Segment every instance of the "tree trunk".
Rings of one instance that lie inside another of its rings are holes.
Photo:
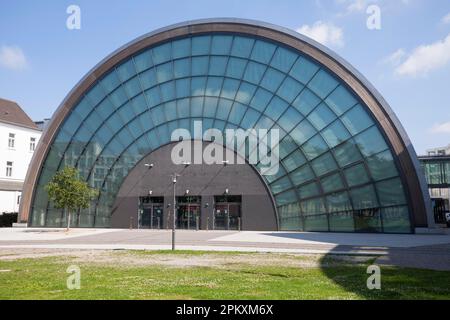
[[[69,231],[70,227],[70,223],[71,215],[70,211],[68,211],[67,220],[67,227],[66,231]]]

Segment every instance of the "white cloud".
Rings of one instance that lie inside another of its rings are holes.
[[[406,53],[403,49],[399,49],[393,53],[384,59],[383,59],[382,63],[387,64],[393,65],[394,66],[398,66],[402,61],[406,54]]]
[[[450,133],[450,121],[443,123],[434,125],[431,129],[431,132],[436,134],[449,133]]]
[[[442,22],[445,24],[450,24],[450,13],[447,14],[447,15],[442,18]]]
[[[308,25],[304,25],[297,29],[297,33],[298,32],[307,36],[311,38],[324,45],[328,45],[338,47],[344,47],[344,33],[342,29],[334,25],[335,24],[320,21],[316,21],[312,26]]]
[[[395,69],[395,74],[403,76],[412,76],[425,75],[432,71],[446,66],[450,61],[450,33],[445,39],[428,45],[422,45],[414,49],[407,59]]]
[[[23,52],[19,47],[15,46],[2,46],[0,49],[0,66],[10,69],[15,70],[21,70],[26,68],[28,64],[25,56]]]
[[[335,3],[340,6],[345,6],[345,13],[339,13],[338,16],[343,16],[355,13],[366,13],[367,8],[371,5],[377,5],[383,8],[389,7],[389,6],[401,4],[402,5],[408,5],[412,0],[335,0]]]

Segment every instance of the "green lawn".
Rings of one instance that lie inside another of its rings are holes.
[[[68,256],[0,261],[0,299],[450,299],[450,272],[443,272],[387,267],[382,267],[382,290],[369,291],[366,286],[366,267],[374,261],[354,262],[344,261],[331,257],[282,256],[283,264],[278,265],[250,263],[255,255],[255,261],[278,259],[281,255],[261,254],[214,253],[198,252],[179,252],[183,262],[199,258],[208,260],[210,254],[214,259],[225,259],[221,265],[183,267],[178,265],[166,266],[155,264],[143,265],[139,264],[140,259],[145,259],[146,263],[156,258],[163,262],[172,259],[177,261],[177,256],[169,252],[112,252],[113,259],[111,263],[96,261],[95,257],[83,260]],[[67,267],[71,264],[78,264],[81,269],[81,290],[66,289]],[[125,261],[129,258],[134,260],[136,265],[121,264],[116,261]],[[234,257],[247,260],[233,263]]]

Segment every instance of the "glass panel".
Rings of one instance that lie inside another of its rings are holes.
[[[304,84],[307,84],[316,73],[319,69],[319,67],[315,64],[301,56],[300,56],[297,61],[292,68],[292,69],[289,74],[293,77],[299,81]]]
[[[322,154],[328,150],[328,147],[325,142],[320,135],[317,135],[311,139],[302,146],[302,149],[306,157],[310,160],[314,159]]]
[[[175,99],[175,86],[173,80],[172,82],[168,82],[163,84],[160,86],[162,101],[167,101]]]
[[[189,76],[191,73],[190,60],[188,57],[187,59],[183,59],[174,61],[174,72],[175,78],[181,78]]]
[[[276,92],[278,88],[279,88],[282,81],[284,80],[285,76],[284,74],[272,68],[268,68],[262,80],[260,85],[266,89],[272,92]]]
[[[294,170],[298,168],[306,162],[305,156],[299,151],[301,150],[297,150],[293,152],[293,153],[283,160],[283,163],[286,168],[289,172]]]
[[[354,208],[355,210],[372,208],[376,208],[378,207],[378,203],[373,185],[369,185],[369,186],[357,188],[351,190],[350,193],[353,203]]]
[[[308,85],[309,88],[320,97],[323,99],[325,98],[337,87],[338,83],[330,74],[323,70],[320,70],[314,77],[310,82]]]
[[[303,201],[300,203],[302,212],[303,212],[304,216],[315,215],[326,213],[325,203],[323,198],[314,198],[316,199],[307,200]]]
[[[222,89],[223,79],[222,77],[208,77],[205,93],[208,96],[213,96],[217,97],[219,96]]]
[[[144,72],[139,75],[140,82],[143,90],[146,90],[156,85],[157,84],[156,75],[153,68],[149,70]]]
[[[209,74],[211,75],[220,76],[224,76],[227,65],[228,58],[226,57],[211,56],[210,59]]]
[[[312,167],[317,176],[321,176],[333,171],[337,169],[337,165],[330,152],[328,152],[323,155],[312,161],[311,164]]]
[[[280,206],[291,203],[298,201],[296,195],[294,191],[287,191],[287,192],[279,194],[275,196],[275,200],[278,206]]]
[[[205,101],[203,112],[204,117],[208,117],[213,118],[215,117],[218,100],[217,98],[213,98],[207,97],[206,96]]]
[[[136,78],[133,78],[124,84],[124,86],[127,96],[130,97],[130,98],[135,96],[142,91],[138,77],[134,77]]]
[[[326,178],[321,178],[321,184],[324,192],[327,193],[335,192],[336,191],[344,188],[344,183],[343,185],[342,179],[339,173],[337,173],[330,176],[324,177]]]
[[[247,109],[246,114],[242,120],[241,125],[241,127],[246,129],[251,128],[253,127],[260,116],[260,113],[252,109],[248,108]]]
[[[275,96],[271,101],[264,112],[265,114],[275,121],[276,121],[287,108],[288,104],[279,98]]]
[[[191,46],[190,48],[191,43],[191,39],[190,38],[186,38],[186,39],[177,40],[172,43],[172,49],[173,49],[172,53],[173,59],[176,59],[189,56],[191,52]]]
[[[298,192],[301,199],[304,199],[316,196],[320,194],[320,192],[318,184],[316,182],[312,182],[312,183],[305,185],[302,186],[298,188]]]
[[[381,209],[381,213],[383,220],[383,224],[384,232],[389,233],[411,233],[411,226],[409,212],[408,207],[404,206],[399,207],[385,208]]]
[[[353,214],[350,210],[350,212],[343,212],[333,213],[329,215],[330,229],[331,232],[354,232],[355,227],[354,224]]]
[[[334,113],[323,103],[313,110],[307,118],[315,127],[316,129],[320,131],[321,130],[329,124],[336,119],[336,117]]]
[[[344,169],[344,174],[348,185],[351,187],[367,183],[370,181],[369,177],[363,164],[359,164],[357,165],[352,167],[345,170]]]
[[[314,179],[315,178],[314,174],[309,165],[306,165],[289,174],[290,177],[293,183],[297,186]]]
[[[227,55],[230,53],[232,41],[233,41],[233,37],[231,36],[225,35],[221,35],[219,36],[213,36],[212,41],[211,50],[211,54],[216,55]]]
[[[382,206],[390,206],[406,204],[406,201],[403,188],[403,185],[400,178],[393,179],[376,183],[376,187],[381,205]]]
[[[333,194],[326,197],[327,202],[328,206],[328,212],[331,213],[350,211],[352,210],[352,206],[347,192],[343,192],[341,193]]]
[[[283,230],[295,230],[297,231],[302,229],[302,223],[300,213],[299,204],[297,203],[291,203],[293,204],[286,205],[278,208],[278,211],[280,215],[280,229]]]
[[[251,106],[260,111],[263,112],[273,95],[269,92],[261,88],[258,88],[250,104]]]
[[[230,111],[232,106],[232,102],[228,100],[222,99],[220,99],[218,105],[216,117],[223,120],[226,120]]]
[[[156,68],[156,77],[158,82],[160,83],[165,82],[171,80],[173,76],[172,63],[173,62],[169,62],[159,66]]]
[[[206,79],[205,77],[196,77],[191,79],[191,95],[194,96],[203,96],[205,95]]]
[[[251,59],[262,63],[265,64],[269,63],[275,51],[276,47],[276,46],[270,43],[265,42],[258,40],[255,43],[254,48],[251,55]]]
[[[328,231],[328,222],[327,215],[315,215],[311,216],[308,216],[304,218],[304,229],[305,231],[314,232],[324,232]]]
[[[152,55],[154,64],[157,65],[165,62],[171,60],[171,43],[167,43],[156,47],[152,50]]]
[[[341,168],[361,160],[361,156],[353,141],[349,140],[341,145],[334,149],[334,154],[336,159],[338,163]]]
[[[135,64],[137,72],[139,73],[143,71],[148,69],[153,66],[153,64],[150,50],[148,50],[134,57]]]
[[[392,177],[399,175],[398,174],[391,152],[388,150],[367,158],[367,164],[373,179],[377,181]]]
[[[120,85],[120,81],[115,71],[113,70],[104,77],[101,81],[101,85],[109,92],[111,92]]]
[[[200,76],[207,75],[209,63],[209,58],[207,57],[193,57],[192,60],[192,76]]]
[[[317,131],[314,128],[307,120],[303,120],[299,125],[294,128],[290,134],[298,145],[301,145],[306,141],[316,134]]]
[[[234,104],[229,116],[228,121],[238,125],[241,121],[244,115],[247,108],[247,107],[239,103],[234,103]]]
[[[350,135],[346,129],[343,125],[338,119],[337,121],[336,121],[321,132],[322,135],[325,140],[329,146],[331,148],[332,148],[345,141],[350,138]]]
[[[326,102],[337,115],[341,115],[357,103],[356,99],[353,96],[345,87],[341,85],[335,90],[334,90],[326,100]]]
[[[291,51],[281,47],[278,47],[274,55],[270,64],[273,67],[279,70],[284,72],[288,72],[291,68],[298,56],[298,55]]]
[[[342,116],[342,120],[352,135],[355,135],[373,125],[373,121],[366,112],[361,105],[357,105],[344,115]]]
[[[208,55],[210,50],[210,46],[211,38],[210,36],[198,36],[192,38],[192,55],[196,56],[197,55]]]
[[[224,97],[230,99],[234,99],[236,95],[236,92],[239,87],[239,81],[232,79],[225,79],[223,85],[222,91],[220,95],[222,97]]]
[[[133,60],[130,60],[117,67],[116,71],[121,81],[124,82],[136,75],[136,71],[135,69]]]
[[[321,100],[311,91],[310,90],[305,88],[293,103],[293,106],[304,115],[306,116],[307,115],[319,104]]]
[[[231,55],[244,58],[248,58],[250,55],[251,51],[253,47],[254,41],[253,39],[236,36],[234,39],[232,48]]]
[[[293,186],[287,176],[283,178],[276,181],[271,184],[270,185],[271,191],[272,189],[273,194],[277,194],[291,188]]]
[[[243,79],[246,81],[251,82],[249,83],[259,84],[264,73],[267,67],[261,64],[250,61],[247,66]]]
[[[255,91],[256,91],[256,86],[243,82],[241,84],[236,96],[236,100],[244,104],[249,104],[249,103],[253,96]]]
[[[388,149],[383,137],[380,133],[377,127],[374,126],[355,137],[355,140],[359,148],[363,155],[367,157],[369,156]]]
[[[303,119],[303,118],[304,117],[293,108],[291,107],[287,109],[287,110],[281,117],[278,121],[278,124],[285,130],[289,132],[290,131],[299,123],[299,121]]]
[[[297,96],[301,91],[303,89],[303,85],[289,77],[287,77],[283,82],[277,93],[279,96],[289,103],[291,103]]]
[[[369,209],[365,210],[361,210],[354,213],[355,231],[360,232],[381,232],[381,219],[379,209]]]
[[[190,93],[190,80],[188,79],[182,79],[180,80],[176,80],[176,86],[175,84],[176,90],[176,97],[179,98],[188,97]]]
[[[231,57],[228,62],[228,64],[226,74],[229,77],[240,79],[241,79],[244,72],[247,61],[243,59],[235,58]]]

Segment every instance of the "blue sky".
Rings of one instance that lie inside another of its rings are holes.
[[[16,101],[35,120],[50,117],[73,86],[94,66],[107,55],[132,39],[160,27],[191,19],[219,17],[235,17],[261,20],[303,32],[328,46],[348,61],[367,77],[388,101],[407,131],[418,153],[423,154],[426,148],[450,144],[450,0],[246,0],[136,1],[75,1],[0,1],[0,97]],[[70,30],[66,28],[67,7],[73,3],[81,8],[81,30]],[[369,30],[365,24],[369,16],[366,12],[369,5],[379,6],[381,17],[381,30]]]

